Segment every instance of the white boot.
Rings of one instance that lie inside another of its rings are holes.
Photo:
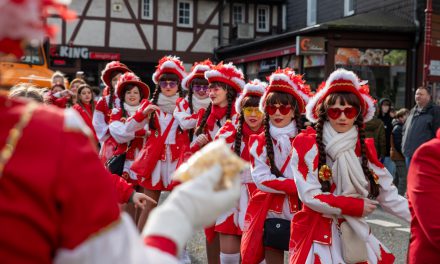
[[[239,264],[240,260],[240,253],[232,254],[230,254],[220,253],[220,263],[223,264]]]

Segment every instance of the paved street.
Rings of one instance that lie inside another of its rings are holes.
[[[396,258],[396,264],[405,263],[409,238],[409,224],[404,221],[385,212],[381,209],[377,209],[367,220],[371,226],[373,234],[392,251]],[[202,230],[198,230],[190,241],[187,247],[193,264],[202,264],[207,263],[207,259],[206,259],[204,234]],[[162,195],[162,201],[167,195]],[[284,262],[287,263],[287,255]]]
[[[396,256],[396,263],[405,263],[409,238],[409,224],[397,218],[386,213],[379,208],[373,215],[369,217],[367,221],[369,222],[372,229],[373,234],[391,250]],[[192,263],[197,264],[207,263],[205,254],[204,235],[202,231],[198,231],[191,240],[188,247]],[[285,263],[287,263],[287,255]]]

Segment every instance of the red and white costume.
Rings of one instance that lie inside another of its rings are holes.
[[[134,127],[130,122],[126,122],[126,119],[134,115],[141,105],[133,106],[124,103],[123,106],[126,112],[127,116],[123,116],[123,112],[121,108],[114,108],[112,114],[109,126],[109,131],[112,137],[118,144],[114,154],[118,155],[126,152],[126,158],[122,175],[121,176],[129,182],[137,183],[137,176],[130,168],[142,147],[145,142],[148,126],[140,127]],[[149,88],[146,84],[142,83],[134,73],[128,72],[120,76],[117,85],[117,94],[121,99],[124,95],[126,90],[125,87],[129,84],[136,85],[147,99],[149,95]]]
[[[112,114],[112,109],[108,106],[110,106],[110,100],[112,99],[113,108],[120,108],[120,101],[117,95],[116,88],[115,89],[113,96],[108,95],[102,96],[102,98],[97,102],[92,121],[96,134],[98,140],[101,145],[100,155],[103,162],[104,163],[113,156],[115,150],[117,146],[116,142],[111,136],[109,130],[109,126],[110,118]],[[107,88],[112,85],[111,78],[112,73],[116,71],[123,73],[130,71],[125,65],[117,61],[113,61],[108,63],[102,73],[102,81],[106,84]]]
[[[176,104],[176,109],[173,114],[180,127],[184,130],[195,129],[199,115],[198,114],[199,110],[207,108],[210,102],[209,96],[205,99],[200,100],[193,94],[192,98],[193,108],[193,112],[191,112],[188,97],[182,98],[177,99]],[[210,60],[207,60],[199,63],[195,63],[190,72],[182,81],[182,88],[189,91],[192,81],[196,78],[205,79],[204,73],[212,68],[212,64]]]
[[[96,141],[98,142],[97,139],[96,133],[93,125],[92,122],[93,115],[92,106],[91,104],[85,104],[81,105],[77,103],[72,108],[76,110],[80,115],[93,134]],[[93,102],[91,103],[95,104],[95,102]]]
[[[70,99],[70,96],[63,96],[62,97],[61,92],[54,93],[53,94],[51,90],[46,96],[46,103],[49,104],[54,105],[62,109],[65,109]]]
[[[368,258],[368,263],[394,263],[394,257],[385,246],[376,239],[362,216],[364,208],[364,202],[363,198],[368,196],[369,184],[362,172],[360,153],[360,145],[357,127],[353,126],[349,131],[340,134],[334,130],[329,122],[325,122],[323,128],[323,142],[326,147],[326,163],[331,169],[330,192],[322,192],[322,188],[318,174],[318,166],[319,154],[315,131],[311,127],[296,137],[293,143],[292,157],[290,166],[293,170],[298,193],[303,203],[303,209],[293,217],[291,228],[290,255],[290,263],[345,263],[342,254],[341,240],[338,229],[340,223],[346,221],[358,236],[366,243]],[[362,86],[355,74],[346,70],[340,69],[330,75],[327,81],[307,105],[307,115],[309,119],[316,122],[317,118],[317,108],[327,95],[336,92],[352,92],[360,99],[363,118],[368,121],[374,112],[374,103],[366,86]],[[393,183],[393,178],[377,159],[373,141],[367,139],[365,142],[368,161],[368,165],[379,184],[380,194],[376,199],[384,210],[405,220],[409,221],[410,217],[407,200],[397,194],[397,190]]]
[[[439,160],[440,152],[440,129],[438,129],[435,138],[425,143],[419,147],[412,157],[408,175],[408,196],[410,211],[412,216],[411,225],[411,236],[408,257],[408,263],[412,264],[419,263],[440,263],[440,227],[440,216],[438,210],[433,210],[433,205],[440,203],[440,197],[439,193],[440,185],[440,164]]]
[[[226,64],[220,63],[217,66],[213,66],[211,70],[205,71],[205,77],[209,83],[218,82],[224,83],[228,85],[237,91],[237,94],[240,94],[245,84],[244,80],[244,76],[241,70],[237,68],[231,63]],[[206,122],[203,133],[207,136],[209,141],[212,141],[215,137],[220,128],[224,125],[227,119],[226,118],[227,107],[220,107],[215,105],[211,105],[211,111],[209,116]],[[235,100],[231,106],[231,119],[232,123],[236,122],[237,115],[235,107]],[[201,109],[198,113],[199,114],[198,118],[197,127],[201,124],[205,110]],[[200,149],[200,146],[193,141],[191,144],[191,151],[194,152]]]
[[[155,139],[163,135],[169,125],[171,126],[162,148],[156,150],[161,152],[160,160],[155,161],[145,161],[148,162],[156,162],[156,166],[152,172],[148,172],[149,176],[143,175],[138,175],[140,185],[149,190],[171,190],[174,186],[172,183],[171,177],[176,168],[180,153],[184,146],[190,145],[187,133],[179,128],[179,123],[175,121],[173,114],[179,94],[170,97],[166,97],[160,92],[157,104],[161,110],[155,112],[153,121],[154,123],[154,130],[149,126],[151,140],[147,140],[145,148],[150,144],[155,144]],[[157,84],[162,74],[167,73],[172,73],[177,75],[179,79],[185,78],[186,74],[183,64],[177,57],[166,56],[161,59],[153,76],[153,81]],[[142,112],[151,102],[145,101],[142,106],[133,118],[128,121],[137,127],[142,126],[148,122]]]
[[[263,260],[264,256],[262,229],[266,218],[278,218],[291,220],[293,216],[298,210],[299,201],[296,187],[293,176],[293,170],[290,166],[286,166],[290,159],[291,143],[299,131],[294,120],[290,124],[282,128],[277,128],[270,123],[269,133],[272,141],[274,156],[274,161],[277,168],[282,173],[283,177],[278,177],[271,172],[270,164],[268,159],[265,133],[250,137],[249,147],[250,145],[251,175],[258,189],[251,198],[246,214],[244,239],[242,239],[241,250],[243,259],[243,263],[258,263]],[[309,97],[309,90],[305,87],[301,76],[295,74],[294,70],[288,69],[278,70],[270,76],[270,83],[263,96],[260,101],[260,111],[264,112],[266,105],[266,98],[269,93],[274,92],[282,92],[293,96],[297,102],[301,112],[305,110],[305,105]],[[255,258],[250,261],[249,257],[252,254]]]
[[[30,120],[18,134],[17,143],[11,150],[11,155],[0,174],[0,212],[1,216],[0,233],[0,259],[5,263],[178,263],[177,259],[172,255],[176,253],[176,244],[167,238],[151,236],[142,241],[128,216],[120,214],[117,202],[117,197],[114,187],[114,181],[99,161],[95,147],[84,133],[90,132],[87,127],[73,108],[61,111],[52,107],[39,106],[31,113],[31,104],[7,99],[5,95],[0,95],[0,118],[2,122],[0,129],[0,149],[4,148],[7,139],[10,135],[10,130],[18,124],[23,115],[30,114]],[[52,140],[35,140],[48,137]]]
[[[241,180],[241,193],[239,202],[237,206],[218,218],[216,222],[215,231],[220,233],[236,235],[241,235],[244,225],[244,220],[250,197],[256,189],[256,186],[253,180],[249,169],[244,171],[240,174]],[[243,98],[250,96],[261,97],[264,93],[267,83],[261,82],[258,80],[254,80],[244,86],[244,91],[237,100],[235,107],[237,112],[241,112],[241,102]],[[241,137],[240,157],[246,161],[250,161],[249,146],[249,138],[253,135],[258,135],[263,132],[264,128],[262,125],[258,131],[252,131],[244,121],[241,130]],[[233,150],[234,150],[237,133],[237,124],[233,124],[231,121],[227,121],[223,127],[219,131],[215,139],[221,138],[225,139],[226,144]]]

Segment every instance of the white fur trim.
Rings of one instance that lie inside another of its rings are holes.
[[[263,82],[258,79],[254,79],[254,80],[244,85],[244,89],[243,91],[237,99],[235,103],[235,108],[237,113],[240,113],[241,107],[240,107],[242,99],[250,92],[257,93],[261,96],[264,94],[266,89],[268,85],[266,82]]]
[[[286,74],[280,73],[278,74],[272,74],[270,77],[270,83],[272,83],[274,81],[283,81],[287,83],[288,85],[292,87],[296,94],[297,94],[304,100],[305,104],[307,104],[309,100],[309,96],[300,90],[297,84],[294,83]]]
[[[244,76],[241,70],[241,69],[236,68],[232,63],[227,63],[229,64],[225,64],[221,67],[228,68],[233,68],[235,72],[239,73],[242,76],[242,78],[240,78],[228,76],[225,75],[219,71],[215,69],[211,70],[205,72],[205,78],[209,81],[210,78],[220,77],[231,81],[237,85],[242,91],[245,84],[245,81],[243,80]]]
[[[201,64],[199,64],[194,67],[194,68],[182,81],[182,88],[186,90],[188,90],[190,84],[186,83],[190,80],[193,79],[194,75],[198,73],[199,74],[205,74],[203,73],[211,69],[212,68],[207,65]]]
[[[186,77],[187,75],[187,73],[180,68],[174,61],[170,60],[169,60],[165,62],[153,73],[153,74],[152,78],[154,83],[157,84],[158,82],[158,77],[162,74],[164,70],[168,68],[172,68],[174,69],[181,74],[182,79]],[[176,58],[178,59],[177,56]]]
[[[347,80],[352,82],[355,88],[359,91],[362,83],[363,84],[366,82],[360,82],[357,75],[351,71],[346,70],[342,68],[340,68],[331,73],[326,82],[324,87],[317,93],[312,97],[306,107],[306,116],[308,120],[314,123],[318,121],[313,115],[313,110],[318,102],[324,94],[328,92],[330,86],[334,81],[344,79],[342,80]],[[364,122],[369,121],[374,116],[375,108],[374,103],[370,97],[366,95],[359,92],[366,103],[367,103],[368,107],[366,115],[364,117]]]

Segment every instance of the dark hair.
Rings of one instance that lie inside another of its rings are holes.
[[[265,99],[266,106],[271,105],[279,104],[286,105],[291,105],[294,109],[294,118],[297,125],[298,131],[302,128],[301,116],[299,107],[297,102],[293,96],[289,94],[281,92],[270,92]],[[273,146],[272,139],[270,133],[270,117],[267,113],[264,120],[264,126],[265,130],[264,131],[265,135],[266,143],[267,156],[269,161],[271,173],[278,177],[282,177],[283,175],[277,167],[276,168]]]
[[[417,89],[417,90],[422,89],[426,90],[429,96],[430,95],[431,97],[432,93],[431,88],[430,88],[426,86],[419,86]]]
[[[178,91],[179,97],[184,97],[183,89],[182,89],[181,85],[181,81],[177,75],[172,73],[164,73],[159,77],[159,81],[163,81],[165,80],[170,81],[174,81],[178,82]],[[161,88],[158,82],[155,86],[155,90],[152,96],[151,102],[155,105],[157,105],[158,99],[161,92]],[[154,118],[155,113],[153,112],[150,117],[150,121],[149,126],[152,129],[156,129],[154,122]]]
[[[339,92],[337,93],[333,93],[327,96],[322,104],[318,106],[318,121],[316,127],[316,140],[319,152],[318,167],[318,172],[322,165],[326,165],[326,157],[325,146],[323,142],[323,130],[324,122],[327,121],[327,116],[326,112],[328,107],[334,105],[339,98],[341,105],[347,104],[357,108],[359,113],[361,113],[360,102],[357,96],[352,93],[344,92]],[[369,199],[375,199],[379,194],[379,188],[374,179],[373,175],[368,166],[368,161],[366,153],[364,121],[362,114],[359,114],[354,124],[358,127],[360,144],[361,147],[362,169],[366,178],[370,184]],[[321,181],[321,188],[323,192],[330,192],[330,185],[329,181]]]
[[[114,100],[114,95],[116,87],[113,87],[112,80],[113,78],[119,74],[123,74],[123,72],[121,71],[115,70],[110,73],[110,78],[109,95],[109,104],[108,106],[110,110],[113,109],[114,105],[113,106]],[[123,108],[122,106],[121,108]]]
[[[128,117],[127,114],[127,112],[124,107],[125,97],[125,96],[127,92],[132,90],[134,87],[138,88],[138,90],[140,95],[140,99],[141,101],[144,97],[143,91],[137,86],[133,84],[128,84],[124,86],[122,94],[123,95],[121,99],[120,97],[121,104],[122,116],[124,117]]]
[[[207,85],[208,83],[208,81],[206,79],[202,78],[195,78],[191,81],[190,86],[188,92],[188,101],[190,112],[192,115],[194,111],[193,108],[193,86],[194,84],[199,85]],[[190,129],[188,130],[190,141],[192,141],[194,133],[194,129]]]
[[[242,127],[245,121],[244,118],[243,110],[240,110],[239,116],[239,120],[238,124],[236,128],[237,131],[234,144],[234,151],[239,157],[240,155],[241,146],[242,140]],[[242,100],[240,104],[241,109],[245,107],[258,107],[259,103],[260,97],[254,96],[247,96],[242,99]]]
[[[210,84],[219,86],[223,89],[227,91],[227,103],[226,120],[231,119],[231,115],[233,104],[237,96],[237,92],[235,89],[228,85],[224,83],[220,82],[214,82]],[[196,136],[197,136],[203,133],[205,128],[206,122],[211,112],[212,107],[212,103],[210,103],[202,118],[200,125],[196,128],[195,132]],[[222,125],[219,120],[217,120],[217,124],[220,128]]]
[[[90,90],[92,96],[91,98],[91,102],[89,102],[91,105],[92,113],[92,115],[95,109],[95,106],[93,102],[94,102],[94,93],[92,88],[87,84],[84,83],[80,85],[77,90],[77,102],[83,109],[85,108],[83,103],[81,101],[79,97],[79,96],[81,93],[81,91],[87,88]]]
[[[19,83],[11,88],[9,94],[9,98],[29,98],[34,100],[40,103],[43,103],[43,97],[41,94],[39,89],[35,86],[31,84],[27,83]]]

